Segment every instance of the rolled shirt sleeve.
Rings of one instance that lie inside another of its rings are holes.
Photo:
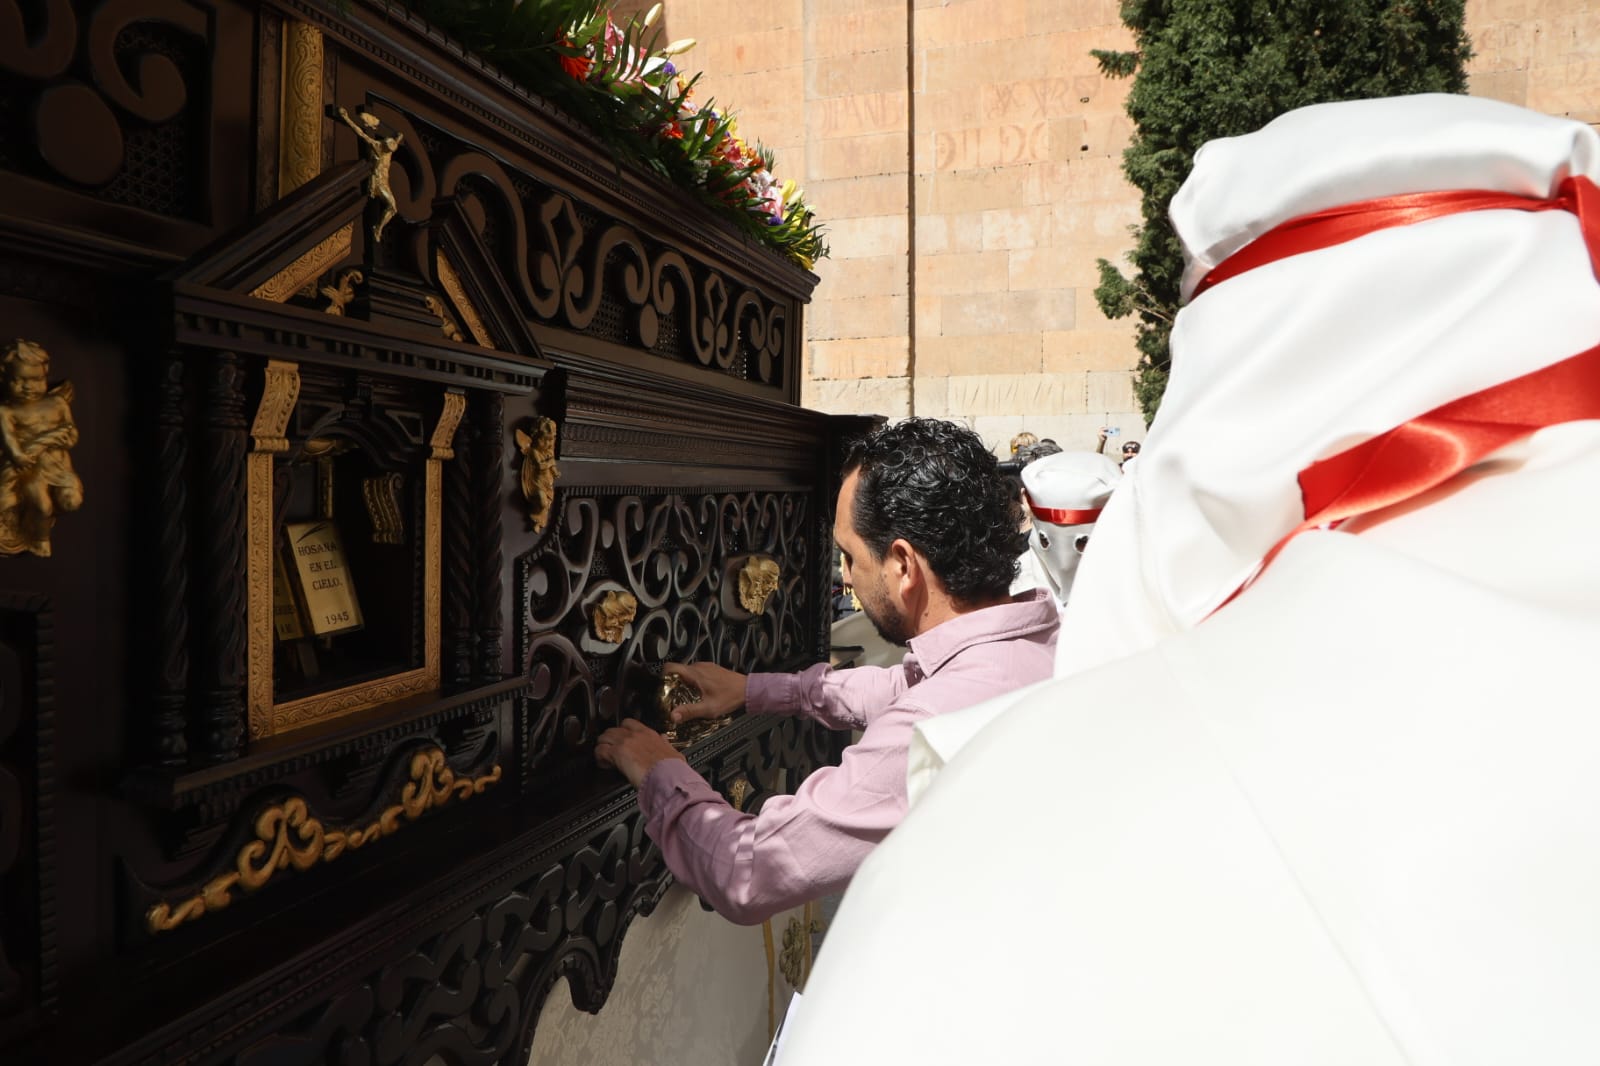
[[[836,671],[826,664],[817,664],[799,673],[787,674],[751,673],[746,681],[746,709],[754,714],[795,714],[810,718],[832,729],[864,729],[876,715],[888,708],[910,687],[909,668],[904,664],[893,667],[864,666]]]
[[[659,843],[669,869],[725,917],[739,924],[754,924],[782,910],[844,887],[871,849],[904,817],[906,806],[903,786],[910,729],[928,713],[913,706],[892,706],[877,715],[859,742],[846,750],[839,766],[818,768],[793,795],[772,795],[757,814],[745,814],[735,809],[684,761],[675,759],[658,762],[642,783],[640,799],[650,837]]]

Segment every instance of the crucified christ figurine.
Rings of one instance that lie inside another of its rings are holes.
[[[389,185],[389,176],[393,154],[403,140],[403,134],[398,133],[381,137],[377,136],[380,124],[378,117],[370,112],[359,111],[354,118],[342,105],[338,110],[338,115],[370,150],[372,169],[367,182],[368,195],[384,203],[382,214],[373,231],[374,242],[381,241],[383,230],[399,209]]]

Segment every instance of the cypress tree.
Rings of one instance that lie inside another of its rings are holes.
[[[1195,151],[1208,140],[1251,132],[1286,111],[1313,103],[1429,92],[1464,92],[1470,48],[1464,29],[1464,0],[1123,0],[1122,21],[1135,32],[1134,52],[1093,51],[1107,76],[1134,78],[1126,106],[1136,131],[1124,155],[1124,174],[1141,191],[1143,224],[1135,229],[1131,279],[1102,258],[1096,300],[1108,318],[1138,314],[1139,366],[1134,390],[1148,422],[1156,413],[1170,368],[1168,337],[1177,308],[1182,266],[1181,247],[1167,216],[1169,202],[1190,171]]]

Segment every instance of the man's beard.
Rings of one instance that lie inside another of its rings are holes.
[[[893,604],[882,594],[862,596],[859,588],[857,592],[864,613],[882,639],[893,645],[903,647],[907,646],[913,635],[905,618]]]

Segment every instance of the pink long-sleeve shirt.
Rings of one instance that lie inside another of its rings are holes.
[[[819,768],[791,795],[772,796],[756,815],[737,811],[682,759],[659,761],[642,781],[639,800],[649,835],[660,846],[670,871],[734,923],[753,924],[790,907],[843,888],[872,848],[904,817],[907,807],[905,774],[912,729],[922,719],[964,707],[1052,676],[1058,613],[1047,592],[1035,589],[1007,603],[960,615],[912,639],[902,664],[893,668],[865,667],[835,671],[823,663],[796,674],[751,674],[747,684],[747,709],[752,713],[800,713],[832,728],[864,730],[859,741],[845,749],[839,766]]]

